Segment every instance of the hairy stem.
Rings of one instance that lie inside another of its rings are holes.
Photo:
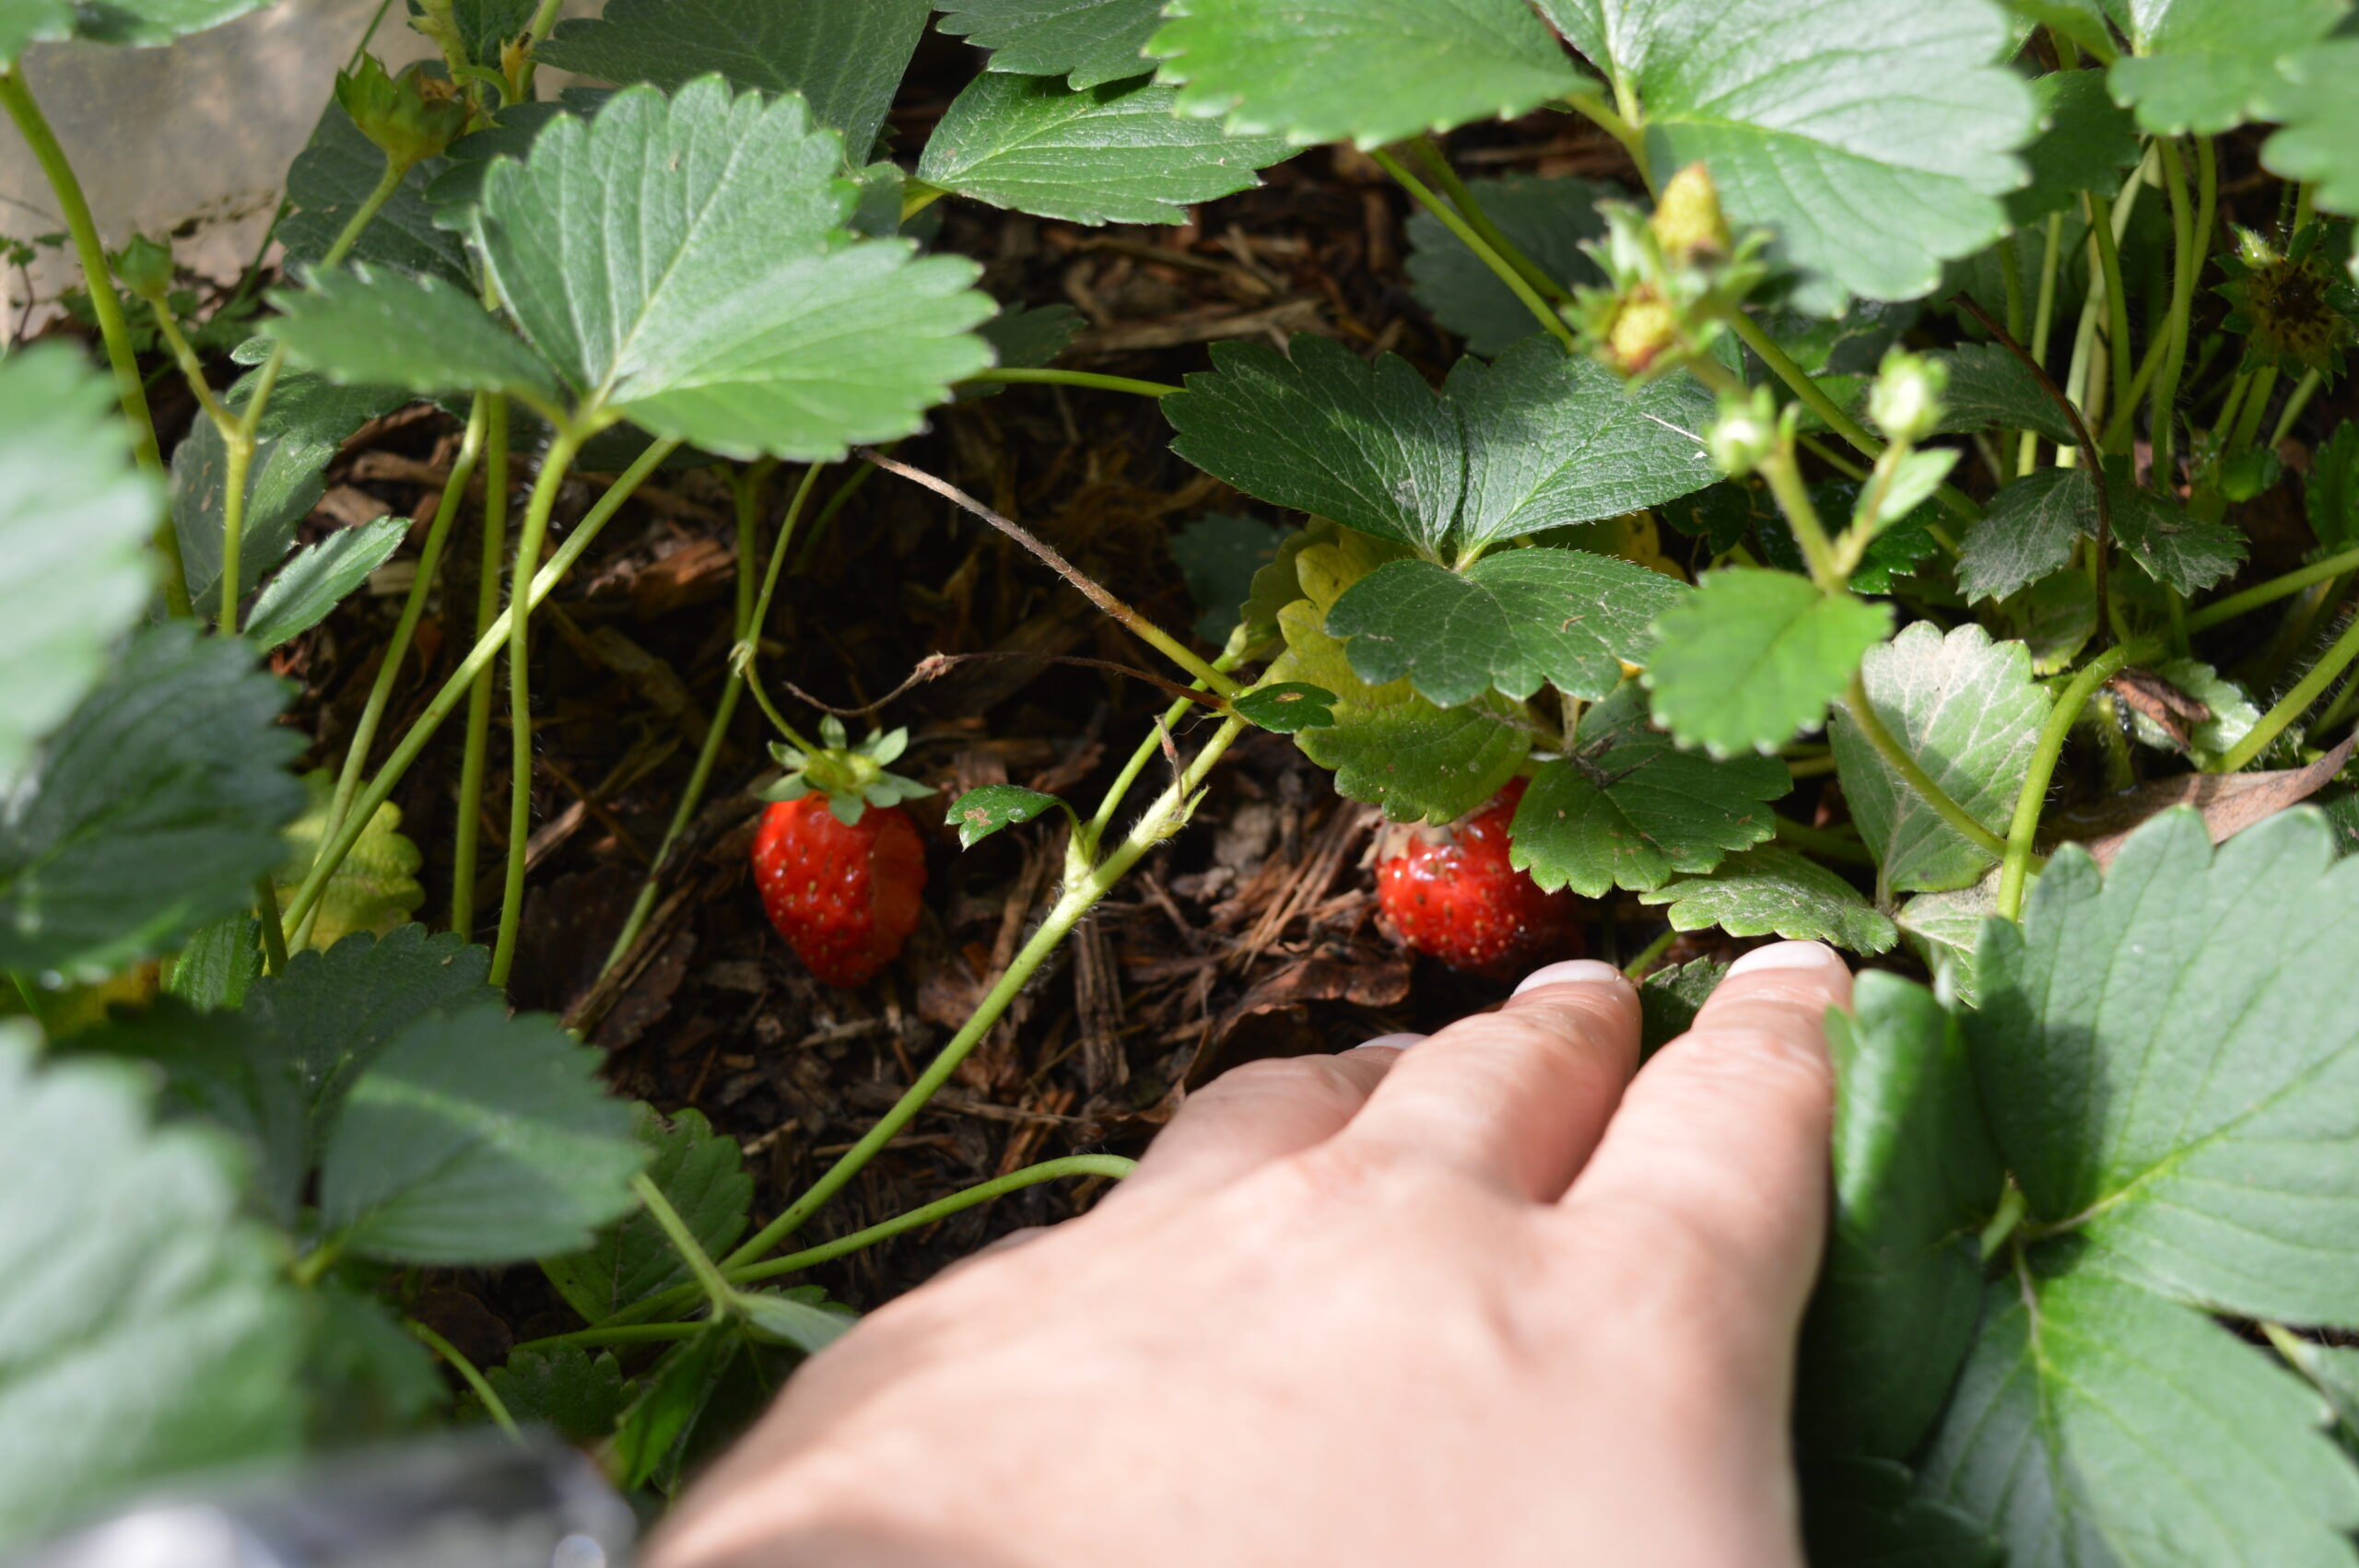
[[[1578,348],[1571,329],[1526,278],[1459,213],[1439,198],[1402,164],[1390,151],[1381,148],[1371,151],[1370,158],[1477,256],[1516,296],[1569,354]]]
[[[2165,137],[2156,142],[2172,217],[2173,271],[2169,313],[2164,327],[2170,343],[2154,385],[2151,419],[2154,477],[2157,485],[2167,492],[2175,483],[2176,410],[2178,386],[2185,362],[2193,296],[2201,262],[2196,254],[2195,226],[2189,208],[2184,161],[2175,141]]]
[[[2189,614],[2186,623],[2189,633],[2200,633],[2250,611],[2294,594],[2313,585],[2359,568],[2359,548],[2353,548],[2217,601]]]
[[[2034,358],[2046,363],[2053,324],[2060,261],[2062,212],[2050,214],[2045,224],[2043,252],[2030,339],[2030,351]],[[2019,473],[2027,473],[2036,464],[2038,435],[2027,429],[2023,435],[2015,464]]]
[[[424,1323],[410,1319],[407,1324],[410,1332],[431,1349],[464,1379],[480,1400],[496,1425],[512,1440],[522,1442],[522,1436],[516,1422],[502,1400],[475,1365],[443,1336]]]
[[[2294,424],[2322,384],[2322,378],[2318,370],[2313,369],[2306,372],[2291,392],[2269,439],[2272,450],[2287,439]]]
[[[31,150],[55,196],[86,283],[122,408],[133,434],[135,459],[141,468],[161,478],[164,466],[143,381],[99,230],[80,182],[53,132],[17,67],[0,69],[0,102]],[[179,619],[193,614],[173,521],[167,511],[154,534],[154,547],[163,566],[163,593],[168,613]]]
[[[2283,731],[2309,708],[2359,656],[2359,614],[2353,614],[2350,625],[2313,666],[2210,771],[2227,774],[2238,771],[2257,758]]]
[[[691,1278],[709,1299],[717,1314],[727,1314],[734,1309],[734,1293],[700,1243],[650,1176],[642,1171],[632,1177],[632,1188],[689,1271]]]
[[[493,691],[491,667],[487,661],[470,685],[457,799],[453,850],[452,928],[464,941],[473,941],[475,868]],[[483,514],[475,630],[478,647],[490,638],[499,615],[510,482],[510,405],[504,395],[488,398],[485,446],[486,496]]]
[[[428,742],[504,646],[516,606],[511,605],[496,617],[396,746],[370,785],[362,790],[342,828],[324,848],[291,901],[287,918],[298,923],[311,913],[329,880],[356,844],[364,826],[386,800]],[[531,581],[525,605],[527,611],[545,600],[636,488],[676,448],[676,441],[658,440],[619,476]]]
[[[2008,843],[1971,815],[1950,796],[1890,731],[1872,704],[1860,672],[1852,673],[1845,699],[1845,710],[1883,760],[1951,827],[1995,859],[2004,859]]]
[[[2159,644],[2142,640],[2122,643],[2097,657],[2075,676],[2052,708],[2030,759],[2013,815],[2004,851],[1997,902],[1998,913],[2010,919],[2019,919],[2048,790],[2074,722],[2094,695],[2113,674],[2134,661],[2159,653]]]
[[[965,379],[958,385],[991,384],[1054,384],[1131,393],[1157,399],[1183,390],[1174,385],[1124,377],[1059,369],[994,368]]]
[[[2117,406],[2127,402],[2134,373],[2129,336],[2128,304],[2113,219],[2113,205],[2102,195],[2087,193],[2092,242],[2095,248],[2104,291],[2111,393]]]

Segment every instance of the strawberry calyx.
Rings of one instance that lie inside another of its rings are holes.
[[[934,788],[889,771],[889,766],[907,749],[907,728],[873,731],[857,745],[851,744],[841,720],[828,715],[819,723],[820,746],[811,749],[774,742],[769,751],[786,773],[777,783],[756,792],[760,799],[774,802],[792,802],[815,793],[825,796],[831,814],[847,826],[858,824],[867,807],[888,808],[935,793]]]

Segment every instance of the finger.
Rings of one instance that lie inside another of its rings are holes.
[[[1595,1154],[1566,1197],[1567,1213],[1599,1222],[1609,1235],[1627,1235],[1633,1227],[1662,1244],[1658,1256],[1691,1259],[1713,1276],[1681,1284],[1746,1313],[1778,1335],[1790,1337],[1814,1278],[1824,1231],[1833,1084],[1823,1023],[1828,1008],[1850,1005],[1851,976],[1838,954],[1816,942],[1783,942],[1740,957],[1684,1034],[1651,1059],[1629,1086]]]
[[[1364,1150],[1415,1151],[1449,1160],[1540,1201],[1557,1198],[1593,1147],[1637,1059],[1639,1014],[1636,988],[1610,964],[1578,960],[1546,966],[1529,977],[1499,1012],[1453,1023],[1402,1059],[1336,1142]]]
[[[1202,1189],[1222,1185],[1253,1169],[1330,1139],[1359,1110],[1405,1046],[1420,1036],[1393,1034],[1336,1056],[1313,1056],[1256,1060],[1231,1070],[1189,1097],[1150,1146],[1136,1169],[1109,1199],[1144,1190]]]

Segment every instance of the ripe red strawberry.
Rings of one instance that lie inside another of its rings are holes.
[[[1509,866],[1508,825],[1527,782],[1519,777],[1479,810],[1445,827],[1392,828],[1377,866],[1380,908],[1406,945],[1473,973],[1501,976],[1545,961],[1579,955],[1582,944],[1573,917],[1578,900],[1569,892],[1543,893],[1526,873]]]
[[[755,880],[769,919],[819,980],[846,989],[861,985],[898,954],[919,920],[926,873],[921,841],[899,801],[933,791],[884,770],[906,744],[906,731],[873,735],[858,748],[848,746],[841,724],[830,718],[820,726],[824,747],[815,753],[773,746],[773,754],[792,771],[766,795],[771,801],[753,844]]]

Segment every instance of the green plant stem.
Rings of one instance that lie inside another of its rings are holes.
[[[2027,1201],[2020,1188],[2011,1181],[2003,1191],[1997,1209],[1979,1235],[1978,1242],[1980,1258],[1986,1264],[2013,1234],[2027,1213]]]
[[[1621,145],[1638,170],[1641,180],[1650,192],[1654,188],[1644,132],[1636,122],[1635,104],[1620,83],[1616,83],[1618,109],[1590,93],[1568,93],[1558,100],[1604,131]]]
[[[651,1177],[642,1171],[632,1177],[632,1188],[688,1270],[692,1279],[710,1300],[716,1314],[725,1315],[734,1310],[734,1293],[704,1248]]]
[[[2294,424],[2322,384],[2322,379],[2318,370],[2307,370],[2289,396],[2270,438],[2270,446],[2273,449],[2287,439]]]
[[[693,1338],[709,1327],[704,1321],[644,1323],[592,1328],[516,1343],[511,1352],[548,1350],[567,1346],[587,1347],[675,1341]]]
[[[471,684],[456,807],[453,850],[452,929],[466,941],[473,941],[475,881],[493,689],[491,664],[487,661]],[[486,492],[483,518],[475,630],[478,647],[489,638],[499,617],[510,480],[510,405],[504,395],[488,398],[485,450]]]
[[[132,431],[135,458],[139,467],[161,478],[164,466],[143,381],[100,236],[81,184],[52,128],[16,66],[0,69],[0,102],[32,153],[57,200],[88,292],[123,411]],[[193,614],[174,523],[167,511],[154,534],[154,546],[163,566],[162,589],[168,613],[178,619]]]
[[[1777,839],[1820,857],[1864,866],[1872,866],[1876,863],[1873,854],[1858,837],[1817,828],[1773,813]]]
[[[2250,611],[2299,592],[2304,589],[2359,568],[2359,548],[2353,548],[2218,601],[2189,614],[2186,625],[2189,634],[2200,633]]]
[[[1053,384],[1131,393],[1158,399],[1184,390],[1179,386],[1131,378],[1061,369],[994,368],[965,379],[958,385],[992,384]]]
[[[870,465],[861,464],[856,467],[833,492],[816,516],[790,568],[790,575],[802,576],[810,570],[834,521],[850,500],[879,471]],[[890,456],[901,443],[897,441],[878,450]]]
[[[2031,357],[2044,365],[2047,361],[2053,324],[2060,257],[2062,212],[2050,214],[2046,222],[2041,267],[2029,345]],[[2028,473],[2036,463],[2038,435],[2027,429],[2021,438],[2016,464],[2018,473]]]
[[[496,617],[389,755],[381,768],[355,802],[353,813],[314,863],[288,906],[288,919],[299,922],[311,913],[329,880],[411,765],[506,643],[515,607],[511,604]],[[678,442],[660,439],[629,466],[590,510],[531,581],[525,603],[527,611],[545,600],[636,488],[676,447]]]
[[[2278,378],[2277,367],[2265,365],[2257,372],[2248,392],[2244,408],[2229,436],[2221,456],[2232,457],[2249,448],[2257,437]]]
[[[1682,933],[1675,929],[1667,929],[1651,941],[1623,969],[1625,976],[1634,982],[1642,982],[1647,975]]]
[[[780,1215],[722,1260],[724,1270],[743,1268],[792,1235],[848,1182],[919,1113],[995,1024],[1043,961],[1061,944],[1075,924],[1144,855],[1185,823],[1202,779],[1248,725],[1235,717],[1225,719],[1200,753],[1144,813],[1121,843],[1084,877],[1071,883],[965,1024],[899,1099],[860,1141]]]
[[[1845,696],[1845,710],[1883,760],[1921,797],[1947,825],[1993,858],[2004,858],[2009,844],[1972,816],[1949,796],[1889,730],[1870,700],[1861,673],[1853,672]]]
[[[2174,139],[2161,138],[2155,143],[2164,176],[2164,183],[2171,211],[2173,240],[2173,270],[2169,313],[2164,327],[2170,340],[2162,369],[2154,382],[2151,418],[2154,473],[2157,484],[2166,490],[2174,484],[2177,397],[2185,362],[2195,283],[2201,264],[2196,253],[2196,227],[2189,206],[2184,161]]]
[[[522,1442],[521,1433],[511,1412],[482,1374],[468,1358],[440,1333],[421,1322],[411,1320],[406,1325],[413,1335],[426,1344],[458,1373],[483,1403],[487,1413],[503,1433],[514,1441]]]
[[[601,968],[601,975],[613,967],[635,945],[653,910],[664,861],[699,808],[728,730],[751,673],[750,662],[741,672],[734,657],[691,775],[656,851],[637,899]],[[734,621],[735,646],[756,648],[782,560],[792,539],[798,519],[822,465],[809,465],[781,524],[757,601],[756,585],[748,567],[756,555],[759,483],[741,484],[737,497],[737,605]]]
[[[2359,614],[2353,614],[2350,625],[2317,662],[2209,771],[2224,774],[2239,771],[2260,755],[2283,731],[2311,707],[2359,656]]]
[[[2107,454],[2118,453],[2127,449],[2135,414],[2162,362],[2167,345],[2167,334],[2158,334],[2150,341],[2137,367],[2126,392],[2118,397],[2100,439],[2100,450]]]
[[[2110,201],[2094,193],[2087,193],[2090,226],[2105,294],[2106,326],[2110,370],[2110,393],[2117,406],[2127,402],[2134,373],[2130,349],[2128,306]]]
[[[1158,728],[1144,736],[1106,792],[1088,823],[1080,825],[1077,836],[1082,854],[1093,858],[1109,825],[1139,776],[1159,752],[1168,734],[1196,704],[1181,698],[1174,701],[1163,715]],[[1231,648],[1214,661],[1215,667],[1226,673],[1243,660],[1243,649]]]
[[[266,972],[273,975],[284,973],[288,954],[287,936],[277,904],[276,881],[271,873],[265,872],[255,883],[257,922],[260,928]]]
[[[1848,574],[1839,567],[1834,547],[1825,532],[1790,447],[1782,440],[1760,464],[1759,469],[1790,524],[1808,565],[1812,579],[1825,592],[1837,595],[1846,590]]]
[[[2001,275],[2005,308],[2004,316],[2009,331],[2020,342],[2027,341],[2030,323],[2030,305],[2025,295],[2021,264],[2012,235],[1998,245],[1997,252]]]
[[[346,752],[322,837],[323,841],[334,836],[348,812],[437,575],[446,541],[480,458],[489,417],[487,394],[475,396],[462,442],[440,497],[419,556],[415,578]],[[299,942],[308,937],[308,930],[298,934]]]
[[[556,500],[582,439],[573,428],[557,428],[543,459],[520,531],[517,553],[511,572],[507,644],[511,738],[511,797],[503,897],[489,974],[492,986],[505,988],[520,928],[531,819],[533,782],[533,723],[530,707],[530,588]]]
[[[1881,457],[1886,446],[1847,413],[1743,310],[1731,308],[1721,316],[1747,347],[1839,437],[1870,458]],[[1935,494],[1948,509],[1968,522],[1980,520],[1981,507],[1952,484],[1943,483]]]
[[[2009,919],[2019,919],[2048,790],[2073,723],[2097,690],[2121,667],[2161,651],[2158,644],[2147,639],[2121,643],[2097,657],[2074,676],[2052,708],[2030,759],[2013,813],[2002,859],[1997,911]]]
[[[534,95],[534,80],[537,65],[535,55],[538,45],[548,37],[560,14],[562,0],[540,0],[522,38],[522,63],[518,71],[517,94],[519,100],[530,100]]]
[[[1409,143],[1436,182],[1470,226],[1540,294],[1554,305],[1561,306],[1572,301],[1571,291],[1533,261],[1492,220],[1464,181],[1459,176],[1431,135],[1420,134]]]
[[[1513,265],[1447,203],[1439,199],[1388,150],[1380,148],[1372,151],[1369,157],[1476,255],[1514,294],[1570,354],[1578,347],[1569,326]]]

